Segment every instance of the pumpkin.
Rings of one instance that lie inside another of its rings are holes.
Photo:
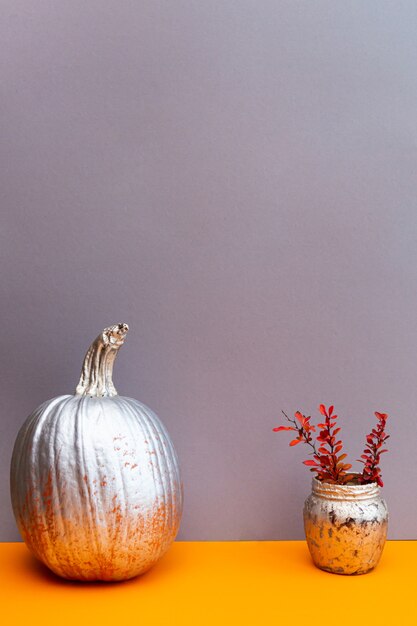
[[[154,412],[136,400],[118,395],[112,380],[113,363],[128,331],[127,323],[105,328],[88,349],[75,395],[60,396],[46,402],[30,415],[18,433],[11,461],[11,495],[14,514],[21,534],[30,551],[54,572],[63,578],[81,580],[121,580],[131,578],[148,570],[166,551],[178,532],[182,509],[182,487],[176,453],[167,431]]]

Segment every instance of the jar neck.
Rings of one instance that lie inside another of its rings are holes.
[[[326,483],[313,478],[312,485],[312,493],[316,496],[324,499],[333,500],[344,500],[355,501],[366,500],[378,497],[380,493],[380,489],[377,483],[363,484],[347,484],[343,485]]]

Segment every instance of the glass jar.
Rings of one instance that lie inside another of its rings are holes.
[[[355,484],[354,480],[350,484],[342,485],[325,483],[313,478],[311,495],[306,499],[304,507],[304,524],[307,543],[314,564],[319,568],[333,573],[351,575],[367,573],[378,564],[386,541],[388,518],[387,506],[381,495],[381,491],[377,483],[363,484]]]

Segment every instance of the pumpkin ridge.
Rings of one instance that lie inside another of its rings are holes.
[[[164,452],[160,434],[156,426],[153,416],[146,411],[153,439],[156,443],[155,448],[159,477],[163,492],[163,501],[169,503],[163,509],[164,520],[163,525],[164,531],[169,528],[168,521],[168,517],[171,517],[172,507],[172,492],[169,488],[169,495],[168,495],[165,482],[165,476],[168,476],[170,481],[170,476],[167,464],[167,460]]]

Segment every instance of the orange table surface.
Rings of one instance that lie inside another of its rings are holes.
[[[379,566],[370,574],[354,577],[339,576],[320,571],[312,565],[305,542],[176,542],[162,560],[145,575],[122,583],[75,583],[59,579],[36,561],[21,543],[0,543],[0,623],[7,626],[34,625],[128,625],[199,625],[247,624],[258,626],[273,624],[309,625],[336,624],[342,626],[361,623],[372,624],[417,625],[416,583],[417,541],[388,541]]]

